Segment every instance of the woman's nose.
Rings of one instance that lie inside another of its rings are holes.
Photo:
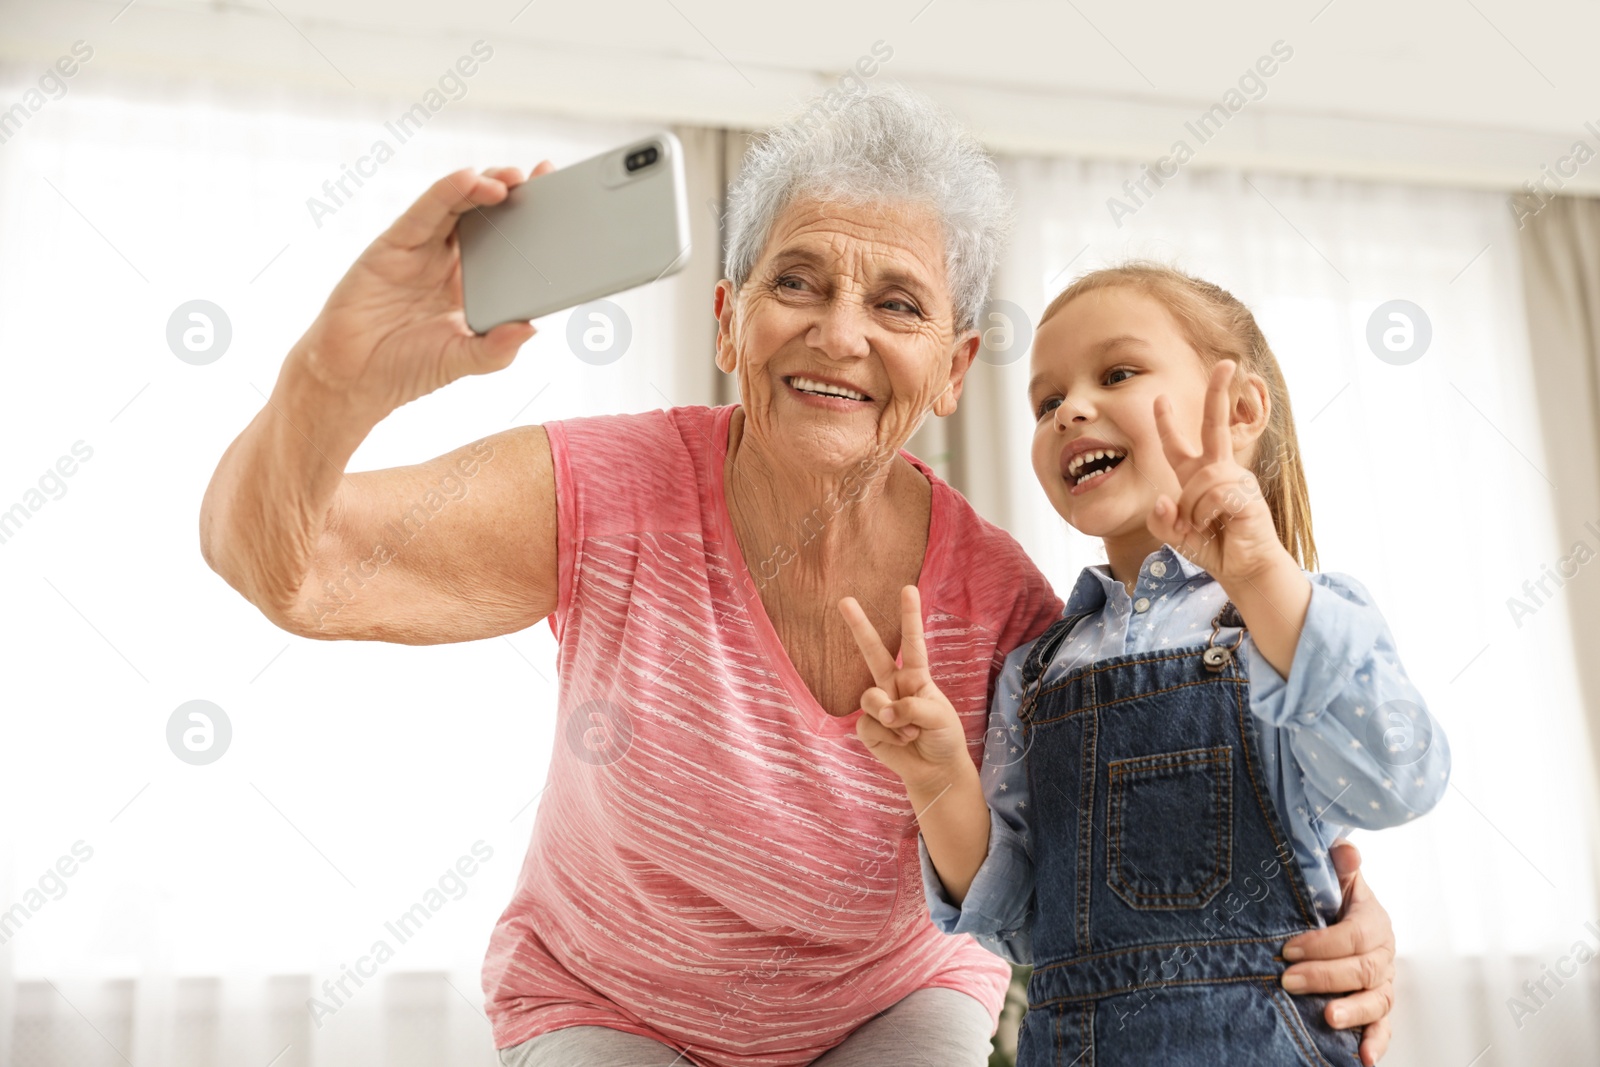
[[[849,300],[833,300],[828,303],[819,320],[812,328],[807,339],[808,345],[821,351],[833,361],[865,357],[871,349],[867,339],[867,316],[860,306]]]

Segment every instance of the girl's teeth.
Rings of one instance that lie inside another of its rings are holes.
[[[1104,475],[1114,468],[1103,468],[1078,478],[1074,484],[1080,485],[1098,476]]]
[[[1079,454],[1071,463],[1071,470],[1080,470],[1086,465],[1101,457],[1122,457],[1126,454],[1115,450],[1094,450]]]

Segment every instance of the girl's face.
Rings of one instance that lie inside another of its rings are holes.
[[[1104,538],[1149,536],[1146,521],[1159,494],[1178,501],[1182,487],[1163,451],[1152,404],[1164,394],[1172,406],[1172,419],[1191,447],[1199,447],[1208,369],[1163,304],[1134,289],[1120,286],[1089,292],[1072,300],[1038,329],[1033,346],[1029,404],[1036,421],[1032,457],[1035,473],[1057,512],[1079,532]]]

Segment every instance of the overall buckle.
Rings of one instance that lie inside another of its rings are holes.
[[[1212,620],[1212,630],[1208,644],[1202,653],[1202,662],[1206,670],[1212,673],[1220,673],[1233,659],[1236,651],[1244,637],[1243,621],[1230,601],[1227,601]],[[1226,617],[1228,625],[1241,627],[1241,633],[1232,645],[1221,645],[1217,643],[1218,634]]]

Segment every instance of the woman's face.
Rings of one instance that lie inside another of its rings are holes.
[[[717,366],[737,377],[746,431],[805,470],[832,476],[890,461],[930,411],[941,416],[954,412],[964,376],[978,348],[977,330],[955,334],[941,223],[931,207],[897,203],[850,206],[808,198],[795,201],[779,215],[751,275],[736,295],[726,279],[717,285]]]

